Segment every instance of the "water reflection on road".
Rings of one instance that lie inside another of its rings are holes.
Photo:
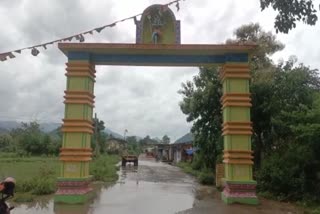
[[[35,203],[18,205],[13,213],[16,214],[68,214],[72,213],[83,214],[89,213],[100,214],[110,213],[115,214],[127,214],[131,213],[148,214],[150,213],[155,214],[170,214],[191,208],[194,201],[194,188],[195,182],[191,177],[181,172],[178,168],[169,165],[148,160],[139,160],[139,167],[129,165],[119,171],[119,179],[117,183],[111,186],[99,184],[94,185],[96,190],[94,199],[86,204],[82,205],[58,205],[53,203],[52,196],[43,198]]]

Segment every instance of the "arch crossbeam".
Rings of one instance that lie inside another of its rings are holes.
[[[97,65],[125,65],[148,66],[191,66],[216,65],[222,65],[228,62],[235,63],[248,63],[248,53],[254,49],[256,45],[200,45],[186,44],[182,45],[170,44],[160,44],[156,45],[150,44],[114,44],[106,43],[102,44],[98,43],[85,44],[81,43],[60,43],[59,47],[70,60],[78,60],[89,61]]]

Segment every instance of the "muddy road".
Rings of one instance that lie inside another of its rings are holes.
[[[95,196],[93,200],[83,205],[55,205],[51,197],[40,198],[36,203],[23,204],[17,205],[16,209],[11,213],[16,214],[81,214],[103,214],[107,213],[116,214],[172,214],[176,213],[183,214],[204,214],[208,213],[217,214],[245,214],[249,213],[256,214],[260,213],[267,214],[288,214],[303,213],[303,211],[289,204],[280,203],[271,201],[263,200],[261,205],[257,206],[235,205],[226,205],[221,201],[219,192],[212,187],[201,186],[190,176],[184,173],[177,167],[141,157],[139,161],[139,166],[128,165],[119,171],[119,179],[117,183],[111,186],[100,184],[94,185],[95,189]]]
[[[17,204],[12,213],[15,214],[71,214],[103,214],[107,213],[116,214],[163,214],[176,213],[180,211],[189,209],[193,207],[195,193],[194,192],[195,180],[190,176],[184,173],[178,168],[163,163],[148,159],[140,158],[138,168],[128,164],[125,168],[121,168],[119,172],[119,179],[117,183],[111,186],[100,184],[95,184],[95,196],[93,200],[84,205],[54,205],[52,197],[47,197],[39,198],[36,203],[21,204]]]

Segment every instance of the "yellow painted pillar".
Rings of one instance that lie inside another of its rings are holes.
[[[251,124],[250,113],[251,101],[249,89],[250,73],[248,63],[227,63],[223,66],[221,75],[223,86],[222,106],[223,110],[223,125],[224,151],[223,161],[225,165],[224,185],[224,189],[222,193],[222,198],[227,204],[231,203],[258,204],[258,200],[256,196],[256,181],[253,180],[252,171],[253,159],[251,147],[252,123]]]
[[[58,189],[55,196],[55,202],[70,203],[83,203],[90,197],[91,187],[89,186],[91,178],[89,174],[89,164],[91,160],[92,153],[91,144],[91,136],[93,133],[93,122],[92,120],[94,104],[94,96],[95,66],[89,61],[70,61],[66,64],[67,88],[65,92],[65,113],[62,126],[63,138],[62,147],[60,153],[61,168],[58,180]]]

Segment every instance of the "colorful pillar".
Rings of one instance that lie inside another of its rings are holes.
[[[63,137],[62,147],[60,151],[60,157],[61,165],[60,176],[57,183],[58,187],[55,197],[55,202],[59,202],[72,204],[79,203],[83,203],[90,197],[92,189],[89,185],[91,178],[89,174],[89,164],[91,160],[92,153],[91,144],[91,136],[93,132],[93,127],[92,120],[94,104],[94,96],[95,66],[87,60],[85,61],[73,61],[69,59],[66,70],[67,82],[67,89],[65,92],[65,114],[62,127]]]
[[[250,113],[251,101],[249,89],[250,73],[248,63],[227,63],[223,66],[221,75],[222,79],[223,87],[222,105],[223,111],[223,125],[224,151],[223,161],[225,165],[224,188],[222,195],[223,201],[228,204],[235,203],[254,204],[258,204],[258,200],[256,196],[256,181],[253,180],[252,171],[253,159],[251,147],[252,123],[251,124]]]

